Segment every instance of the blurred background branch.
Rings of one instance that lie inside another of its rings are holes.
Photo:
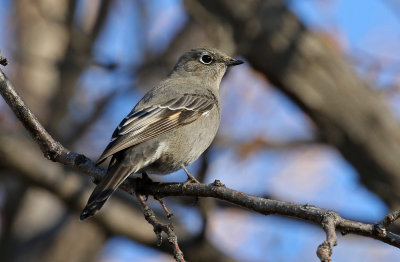
[[[301,203],[309,203],[334,210],[354,220],[373,222],[381,219],[390,210],[399,209],[399,165],[399,97],[398,79],[400,56],[398,52],[400,26],[395,1],[314,1],[259,1],[214,1],[70,0],[0,0],[0,46],[4,55],[13,62],[7,68],[7,74],[34,113],[56,139],[72,150],[96,158],[108,141],[114,127],[148,88],[165,76],[183,51],[198,46],[209,45],[246,58],[248,66],[227,74],[221,89],[223,101],[223,119],[218,137],[206,156],[190,168],[206,183],[219,179],[232,188],[252,194]],[[155,251],[156,240],[151,228],[144,220],[136,202],[123,193],[117,194],[97,218],[89,223],[77,223],[76,212],[93,183],[68,168],[45,160],[5,104],[0,104],[1,152],[0,195],[1,218],[0,255],[5,261],[170,261],[171,256]],[[190,261],[309,261],[315,258],[315,248],[325,236],[322,231],[305,223],[252,215],[231,205],[209,199],[201,199],[197,205],[192,198],[170,198],[166,202],[175,214],[174,222],[186,258]],[[359,238],[345,237],[334,250],[332,260],[394,261],[399,259],[398,250]],[[179,173],[156,179],[175,182],[183,179],[185,175]],[[399,232],[396,222],[389,229]],[[161,214],[158,206],[150,207]],[[169,252],[167,244],[162,250]]]

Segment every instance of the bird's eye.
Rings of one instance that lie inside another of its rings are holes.
[[[210,63],[214,60],[213,59],[210,55],[205,54],[200,57],[200,62],[206,65],[212,64]]]

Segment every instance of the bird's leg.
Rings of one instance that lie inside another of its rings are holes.
[[[149,176],[148,176],[146,172],[142,172],[142,183],[145,184],[149,184],[153,183],[153,182]],[[146,202],[148,199],[148,195],[146,195],[145,198]]]
[[[186,173],[188,178],[184,183],[184,187],[185,186],[190,183],[201,183],[192,175],[191,174],[188,170],[183,164],[182,167]]]

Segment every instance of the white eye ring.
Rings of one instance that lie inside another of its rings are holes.
[[[207,54],[202,54],[200,57],[199,61],[204,64],[207,65],[211,64],[213,61],[213,57],[211,55]]]

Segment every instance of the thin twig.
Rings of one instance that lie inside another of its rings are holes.
[[[390,225],[400,218],[400,210],[397,210],[386,215],[380,222],[375,224],[375,230],[379,236],[385,237],[392,234],[392,233],[387,230]]]
[[[326,239],[323,243],[318,246],[317,251],[317,255],[319,258],[321,262],[331,262],[331,260],[330,255],[331,257],[333,251],[333,247],[337,245],[336,226],[338,220],[340,220],[340,216],[339,215],[333,212],[327,212],[322,222],[322,226],[326,234]]]
[[[396,210],[396,211],[390,213],[386,216],[385,217],[380,223],[383,227],[387,228],[388,227],[393,223],[400,218],[400,210]]]
[[[167,218],[171,218],[173,215],[173,213],[171,213],[165,204],[162,199],[156,196],[154,196],[154,199],[158,201],[162,207],[165,212],[167,216]]]
[[[163,224],[158,221],[154,213],[148,206],[143,195],[136,193],[136,196],[143,209],[143,212],[146,220],[151,224],[156,235],[158,240],[157,245],[160,246],[162,242],[162,232],[166,233],[168,237],[168,241],[173,250],[175,260],[178,262],[185,262],[183,254],[178,245],[178,240],[173,228],[172,224]]]

